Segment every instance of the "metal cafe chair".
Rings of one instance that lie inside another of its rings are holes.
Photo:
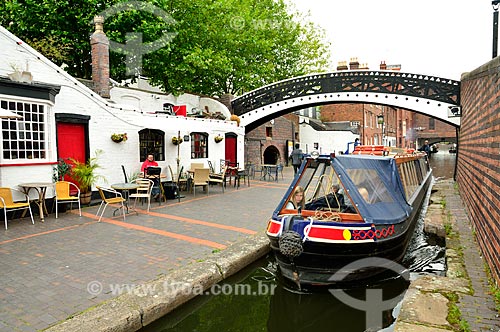
[[[154,183],[152,180],[143,178],[139,178],[135,180],[135,183],[139,185],[139,186],[136,190],[136,192],[129,195],[129,199],[134,198],[135,198],[134,205],[134,211],[135,209],[137,204],[137,200],[139,199],[143,199],[147,200],[147,209],[148,213],[150,210],[151,198],[151,194]]]
[[[77,185],[71,182],[65,181],[59,181],[55,183],[55,200],[56,220],[58,217],[58,208],[59,204],[65,204],[70,203],[70,210],[72,207],[72,203],[77,202],[78,206],[80,218],[82,216],[81,212],[80,195],[80,190]],[[71,194],[72,189],[76,193],[72,195]]]
[[[124,177],[124,182],[127,183],[128,183],[128,179],[124,165],[121,165],[122,170]]]
[[[125,199],[123,198],[121,193],[111,188],[97,187],[98,190],[101,197],[102,201],[96,213],[99,217],[98,222],[100,222],[106,208],[110,204],[120,204],[119,208],[122,209],[124,221],[125,221],[125,204],[124,206]],[[101,210],[102,207],[102,212]]]
[[[224,193],[224,189],[226,186],[226,174],[227,166],[224,166],[221,173],[212,174],[214,173],[209,174],[209,184],[213,184],[213,183],[217,184],[221,184],[222,188],[222,193]]]
[[[161,172],[161,167],[150,167],[146,168],[146,177],[149,179],[153,180],[154,184],[154,186],[159,186],[160,191],[160,195],[159,204],[161,204],[161,200],[165,200],[166,203],[166,198],[163,186],[161,184],[161,178],[160,180]]]
[[[18,190],[11,188],[6,187],[2,187],[0,190],[0,209],[4,210],[5,229],[7,229],[7,212],[10,211],[23,210],[28,209],[30,213],[32,224],[34,224],[33,214],[30,206],[29,197],[25,194]],[[12,193],[13,191],[23,195],[26,201],[18,202],[14,202]]]

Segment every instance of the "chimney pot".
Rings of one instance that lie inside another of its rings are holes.
[[[339,61],[337,66],[337,70],[340,71],[344,70],[348,70],[347,62],[345,61]]]
[[[359,69],[359,64],[358,59],[357,57],[353,57],[353,59],[352,57],[349,64],[350,70],[355,70]]]

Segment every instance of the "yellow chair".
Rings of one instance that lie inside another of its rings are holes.
[[[56,220],[58,217],[58,208],[59,204],[70,203],[70,210],[72,207],[72,203],[77,201],[78,205],[79,213],[80,217],[82,216],[81,212],[80,197],[80,189],[73,183],[66,181],[59,181],[55,183],[55,189],[56,197],[55,195],[56,215]],[[71,189],[76,190],[76,195],[70,195]]]
[[[125,200],[122,196],[122,194],[115,190],[111,188],[97,187],[102,200],[97,212],[96,215],[99,215],[100,210],[101,212],[98,222],[100,222],[106,208],[108,204],[120,204],[119,210],[122,208],[124,221],[125,221],[125,206],[124,204]],[[101,210],[102,207],[102,212]]]
[[[135,180],[135,183],[140,186],[137,188],[135,193],[129,195],[129,199],[131,198],[135,198],[134,206],[134,210],[135,210],[138,198],[146,199],[148,203],[147,209],[148,213],[150,210],[151,198],[151,194],[153,187],[154,183],[152,180],[143,178],[139,178]]]
[[[30,213],[32,224],[34,224],[34,221],[31,208],[30,206],[29,197],[25,194],[18,190],[12,188],[4,187],[0,187],[0,208],[4,210],[5,229],[7,229],[7,211],[11,211],[28,209]],[[25,197],[26,201],[20,202],[14,202],[12,193],[13,191],[17,192]]]
[[[194,174],[192,186],[193,188],[193,196],[195,196],[195,190],[197,186],[199,186],[206,187],[207,193],[208,195],[209,191],[209,171],[211,171],[207,168],[198,168],[194,170]]]

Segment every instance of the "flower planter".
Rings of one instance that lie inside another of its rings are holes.
[[[182,137],[178,137],[174,136],[173,138],[172,136],[172,142],[174,145],[178,145],[182,143],[183,142],[183,138]]]
[[[126,141],[127,139],[128,138],[126,133],[121,134],[117,134],[115,133],[111,135],[111,140],[116,143],[119,143],[123,141]]]
[[[91,200],[91,192],[87,192],[85,193],[81,193],[80,196],[80,201],[82,205],[86,205],[90,204]]]

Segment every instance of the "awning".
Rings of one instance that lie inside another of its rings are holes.
[[[9,119],[10,119],[22,118],[23,117],[15,113],[5,109],[1,108],[0,109],[0,118]]]

